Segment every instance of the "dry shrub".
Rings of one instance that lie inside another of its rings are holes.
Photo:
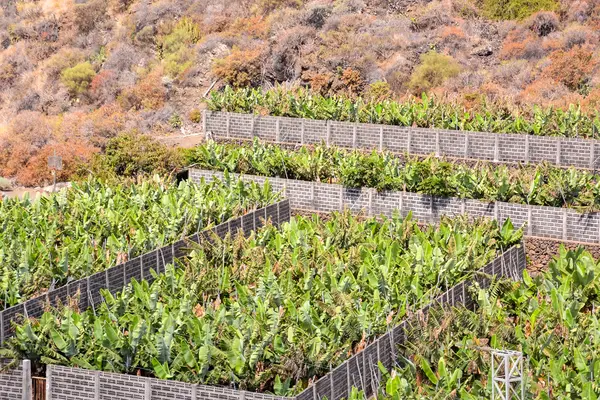
[[[329,91],[333,80],[333,74],[327,72],[323,72],[319,73],[314,71],[304,71],[302,74],[302,80],[308,84],[312,90],[322,95],[326,95]]]
[[[590,28],[579,25],[573,25],[564,30],[564,46],[567,50],[577,46],[582,46],[587,45],[596,46],[598,43],[598,37],[596,32]]]
[[[600,87],[596,87],[591,89],[589,93],[581,102],[581,107],[584,112],[590,112],[595,113],[600,107]]]
[[[439,28],[441,26],[451,25],[452,19],[451,13],[453,9],[442,1],[433,1],[423,7],[419,7],[412,19],[412,28],[417,31],[431,30]]]
[[[92,97],[101,103],[106,103],[114,101],[119,90],[117,78],[115,71],[109,70],[103,70],[93,78],[90,84],[90,90]]]
[[[110,51],[106,61],[102,64],[103,69],[114,70],[118,72],[128,71],[139,63],[142,57],[136,48],[128,44],[120,44]]]
[[[123,90],[118,99],[119,104],[126,110],[134,109],[135,110],[148,109],[155,110],[161,108],[165,103],[167,94],[164,86],[162,83],[162,72],[160,69],[156,69],[138,82],[134,87]]]
[[[566,11],[567,20],[574,22],[582,23],[588,20],[593,7],[591,1],[579,0],[571,1]]]
[[[26,52],[26,43],[19,43],[16,45],[11,47],[3,52],[0,61],[0,91],[6,90],[17,82],[25,72],[32,70],[32,63]]]
[[[241,37],[257,39],[265,39],[269,37],[271,26],[271,19],[260,15],[255,15],[245,18],[237,18],[236,20],[229,24],[225,35],[232,37]]]
[[[85,121],[82,123],[81,132],[96,146],[103,147],[107,139],[113,138],[121,131],[125,129],[127,123],[131,118],[126,115],[118,104],[112,103],[103,106],[86,115]]]
[[[454,26],[448,26],[443,29],[440,35],[440,45],[443,47],[450,48],[455,50],[459,48],[467,42],[465,33],[461,27],[452,25]]]
[[[447,39],[454,40],[460,40],[465,39],[465,34],[462,28],[458,26],[448,26],[443,29],[440,35],[441,38],[445,40]]]
[[[553,12],[542,11],[534,14],[527,20],[525,24],[529,29],[540,37],[544,37],[555,31],[559,30],[559,20],[557,15]]]
[[[230,85],[237,88],[241,87],[258,85],[261,81],[263,60],[262,49],[258,48],[254,49],[248,49],[244,50],[234,47],[231,52],[227,57],[214,60],[212,71],[215,76]]]
[[[498,84],[508,87],[511,86],[520,90],[524,89],[527,86],[533,81],[533,77],[532,66],[525,60],[515,60],[506,62],[497,67],[494,72],[493,81]]]
[[[47,164],[47,158],[55,153],[61,156],[63,160],[63,169],[57,172],[57,181],[68,181],[79,169],[81,165],[89,164],[98,149],[80,140],[73,140],[49,145],[44,147],[36,154],[29,158],[25,164],[19,170],[15,177],[17,182],[21,185],[28,186],[41,186],[50,184],[52,181],[52,173]]]
[[[583,47],[579,46],[566,51],[560,50],[553,52],[550,56],[551,64],[543,70],[543,75],[555,81],[563,84],[571,90],[578,90],[585,86],[591,77],[591,74],[598,61],[594,59],[592,51]]]
[[[278,33],[278,39],[271,48],[271,53],[270,57],[271,61],[266,74],[271,78],[277,81],[293,80],[300,75],[299,66],[299,55],[305,45],[311,41],[315,33],[313,29],[303,26],[299,26]]]
[[[345,95],[349,97],[354,97],[359,95],[362,91],[365,85],[365,82],[362,76],[360,71],[350,68],[346,68],[340,72],[337,86],[335,81],[332,88],[336,93],[340,93]]]
[[[527,104],[548,105],[556,103],[561,98],[569,94],[569,89],[564,85],[555,81],[550,78],[541,78],[528,85],[520,95],[520,99],[523,103]]]
[[[84,3],[75,4],[74,8],[75,20],[75,24],[79,32],[84,33],[88,33],[94,30],[99,23],[104,21],[108,16],[107,10],[108,6],[107,0],[90,0]]]
[[[52,128],[42,114],[38,112],[25,111],[20,113],[13,119],[8,127],[7,134],[0,147],[0,175],[7,176],[15,176],[28,160],[38,152],[52,140],[53,136]]]
[[[520,32],[516,32],[512,31],[507,37],[503,43],[500,53],[500,57],[503,59],[517,59],[536,60],[545,56],[546,52],[541,45],[541,40],[531,32],[523,34]]]

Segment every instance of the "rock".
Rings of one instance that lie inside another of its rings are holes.
[[[493,50],[490,46],[484,45],[485,46],[480,46],[475,48],[471,54],[476,56],[485,57],[489,56],[493,54]]]

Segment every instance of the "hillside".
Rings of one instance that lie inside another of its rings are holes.
[[[45,161],[55,150],[64,157],[66,169],[59,178],[66,179],[76,167],[77,160],[87,160],[117,134],[133,130],[154,135],[199,131],[203,95],[212,87],[270,87],[276,84],[305,86],[323,95],[402,99],[425,92],[468,107],[484,98],[511,106],[545,106],[566,107],[573,102],[591,111],[600,97],[598,63],[600,1],[517,0],[314,0],[202,0],[3,0],[0,11],[0,176],[15,178],[18,184],[39,185],[51,179]]]

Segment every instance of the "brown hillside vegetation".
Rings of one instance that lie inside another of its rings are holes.
[[[20,184],[41,184],[49,177],[41,159],[54,148],[61,149],[66,163],[85,160],[120,132],[137,132],[160,135],[180,130],[199,131],[201,96],[214,80],[218,80],[217,89],[227,84],[238,87],[289,83],[305,85],[320,93],[370,97],[419,95],[422,90],[467,103],[482,93],[493,100],[563,107],[573,102],[594,108],[600,95],[598,65],[600,1],[518,0],[98,0],[3,0],[0,6],[0,176],[16,177]]]

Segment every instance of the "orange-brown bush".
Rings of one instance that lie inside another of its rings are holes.
[[[229,55],[222,59],[215,60],[212,70],[214,75],[225,82],[237,88],[247,86],[254,86],[260,83],[262,74],[262,65],[263,61],[262,50],[261,48],[242,50],[238,47],[234,47]]]
[[[47,145],[34,155],[28,159],[26,163],[20,167],[15,177],[18,184],[26,186],[40,186],[52,183],[52,173],[47,164],[47,158],[55,153],[61,156],[63,161],[63,169],[57,172],[57,181],[68,181],[80,169],[80,165],[89,163],[98,149],[80,140],[74,140]]]
[[[442,31],[440,37],[445,40],[462,40],[466,38],[464,31],[461,27],[457,26],[446,26]]]
[[[543,71],[543,75],[563,84],[571,90],[575,91],[581,89],[588,82],[597,63],[592,51],[581,46],[577,46],[567,51],[561,50],[553,52],[550,56],[551,64]]]
[[[133,110],[151,109],[155,110],[160,108],[165,104],[167,94],[164,86],[161,80],[162,72],[159,68],[149,74],[138,82],[134,87],[123,90],[118,99],[119,104],[126,110],[135,109]]]
[[[326,72],[320,73],[313,71],[305,71],[302,75],[303,81],[307,82],[312,90],[323,95],[328,94],[333,78],[333,74]]]
[[[247,37],[255,39],[266,39],[269,34],[271,26],[271,22],[269,18],[259,15],[255,15],[247,18],[238,18],[230,24],[225,34],[232,37]]]
[[[560,100],[560,99],[569,94],[569,89],[561,83],[558,83],[552,79],[547,77],[538,79],[526,87],[519,97],[520,101],[525,104],[535,104],[543,106],[556,105]]]
[[[520,32],[511,32],[504,41],[500,53],[500,58],[507,60],[508,59],[517,59],[536,60],[545,56],[546,52],[541,45],[541,39],[531,32],[528,32],[524,34]]]

